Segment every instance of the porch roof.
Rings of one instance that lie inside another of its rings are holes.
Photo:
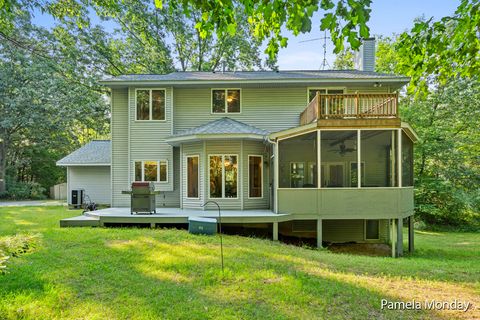
[[[224,139],[240,139],[261,140],[265,140],[269,133],[268,131],[255,127],[233,119],[227,117],[223,117],[197,127],[181,131],[167,138],[166,142],[172,145],[177,145],[180,143],[201,140]]]

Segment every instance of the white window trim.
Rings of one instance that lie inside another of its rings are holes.
[[[371,241],[380,240],[380,219],[364,219],[364,240],[367,241]],[[367,238],[367,229],[366,231],[367,221],[370,220],[374,220],[378,222],[378,237],[376,238]]]
[[[167,92],[166,88],[135,88],[135,99],[134,104],[135,118],[135,122],[166,122],[167,120]],[[155,90],[164,91],[165,97],[164,115],[164,119],[162,120],[153,120],[152,117],[152,90]],[[142,120],[137,118],[137,91],[141,90],[140,91],[148,90],[149,92],[149,119],[147,120]]]
[[[242,112],[242,92],[241,88],[211,88],[211,92],[210,105],[211,103],[210,113],[213,115],[235,114],[241,114]],[[240,111],[238,112],[228,112],[228,107],[227,98],[228,90],[238,90],[240,94]],[[217,91],[215,90],[221,90],[225,91],[225,112],[213,112],[213,91]]]
[[[213,200],[217,199],[228,200],[234,200],[239,199],[239,178],[240,164],[240,160],[238,156],[238,154],[229,153],[225,153],[223,154],[208,154],[207,161],[208,159],[207,171],[208,169],[208,199],[212,199]],[[237,196],[235,197],[225,197],[225,174],[224,157],[226,156],[236,156],[237,158]],[[210,182],[210,158],[213,156],[217,156],[221,157],[222,161],[222,197],[213,198],[211,197]]]
[[[185,156],[185,164],[186,182],[185,197],[186,199],[195,200],[199,200],[200,198],[200,184],[201,186],[200,177],[200,156],[197,154],[193,154],[195,155],[189,155]],[[188,177],[188,158],[196,158],[194,157],[198,158],[198,169],[197,167],[198,175],[198,180],[197,184],[198,192],[198,197],[189,197],[188,194],[188,188],[189,184]]]
[[[263,199],[264,195],[264,170],[263,155],[256,155],[254,154],[250,155],[249,153],[248,158],[248,185],[247,194],[248,194],[247,198],[250,199]],[[250,197],[250,158],[253,157],[260,157],[261,161],[261,196],[259,197]]]
[[[346,87],[307,87],[306,97],[307,103],[308,104],[310,103],[309,96],[310,89],[311,90],[326,90],[326,94],[328,94],[328,90],[343,90],[343,94],[345,94],[346,90]]]
[[[152,182],[156,183],[167,184],[169,181],[169,164],[168,160],[164,159],[159,159],[161,160],[133,160],[133,179],[131,179],[135,182],[151,182],[149,181],[144,181],[145,162],[156,162],[157,164],[157,180],[155,181],[151,181]],[[141,181],[137,181],[135,178],[136,173],[135,170],[135,166],[136,162],[141,162],[141,175],[142,179]],[[166,166],[166,180],[164,181],[160,181],[160,165],[163,161],[164,162]]]

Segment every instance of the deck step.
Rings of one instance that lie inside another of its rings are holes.
[[[100,220],[96,217],[82,215],[76,217],[68,218],[60,220],[60,227],[84,227],[88,226],[92,227],[99,226],[100,224]]]

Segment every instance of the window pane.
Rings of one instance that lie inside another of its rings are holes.
[[[227,93],[227,99],[228,111],[229,113],[240,112],[240,90],[228,90]]]
[[[262,197],[262,158],[258,156],[250,156],[249,159],[249,197]]]
[[[197,157],[188,157],[187,160],[187,197],[193,198],[197,198],[198,196],[198,191],[199,179],[198,174],[199,158]]]
[[[279,141],[279,187],[284,188],[312,188],[317,187],[317,131],[310,133]]]
[[[353,173],[351,163],[357,163],[357,131],[350,130],[348,131],[321,131],[321,186],[326,188],[333,187],[337,188],[346,187],[357,187],[356,166],[353,166],[354,170]]]
[[[152,119],[155,120],[165,120],[165,91],[163,90],[152,90]]]
[[[135,164],[135,181],[142,181],[142,162],[140,161],[136,161]]]
[[[365,238],[368,239],[379,239],[379,220],[366,220],[366,233]]]
[[[167,181],[167,171],[168,166],[166,161],[160,161],[160,181]]]
[[[393,187],[398,185],[397,180],[397,138],[397,131],[393,130],[361,130],[361,161],[365,163],[365,181],[362,181],[362,186],[371,187]]]
[[[156,161],[144,161],[144,181],[157,181],[157,173],[158,165]]]
[[[222,198],[222,182],[223,178],[222,171],[222,156],[210,156],[209,163],[210,176],[209,180],[210,186],[210,198]]]
[[[225,111],[225,90],[213,90],[212,93],[212,112],[215,113],[224,113]]]
[[[137,115],[137,120],[149,120],[149,98],[150,100],[149,94],[150,96],[149,90],[137,90],[136,94],[137,96],[136,106],[137,110],[136,109]]]
[[[318,91],[319,94],[326,94],[326,90],[324,89],[310,89],[309,92],[309,100],[308,102],[312,101]]]
[[[225,198],[237,198],[237,173],[238,169],[237,160],[237,156],[232,156],[227,155],[224,156],[225,176]]]
[[[413,186],[414,181],[413,180],[414,173],[413,172],[413,143],[409,137],[404,133],[402,131],[402,186]]]

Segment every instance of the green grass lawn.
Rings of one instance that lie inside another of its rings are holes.
[[[442,233],[416,232],[416,252],[412,255],[397,259],[331,253],[325,250],[313,250],[264,240],[234,236],[224,236],[225,276],[220,272],[219,237],[193,236],[182,230],[155,229],[59,228],[59,219],[80,214],[61,207],[0,207],[0,239],[16,234],[38,235],[34,249],[10,260],[7,273],[0,276],[0,319],[201,319],[210,318],[233,319],[445,319],[457,318],[480,319],[480,235],[472,233]],[[449,300],[458,299],[471,301],[476,306],[466,312],[452,311],[393,311],[379,310],[382,297],[394,301],[415,299],[422,302],[426,299]]]

